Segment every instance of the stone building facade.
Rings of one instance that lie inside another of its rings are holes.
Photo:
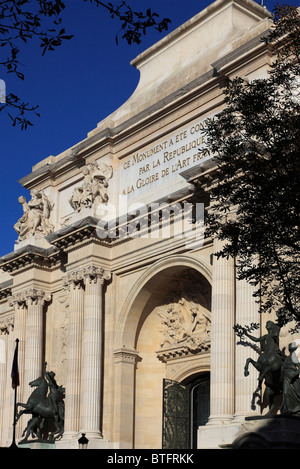
[[[257,414],[250,405],[257,378],[254,369],[246,379],[243,373],[245,361],[254,351],[238,347],[233,330],[234,323],[244,324],[258,321],[257,308],[249,285],[236,280],[234,260],[212,258],[220,244],[206,237],[202,222],[204,204],[209,203],[206,192],[196,208],[197,223],[191,223],[193,184],[214,168],[213,154],[202,158],[198,149],[206,145],[201,124],[216,113],[224,106],[221,83],[224,76],[241,76],[249,80],[266,76],[271,58],[270,51],[260,39],[271,25],[271,14],[252,0],[218,0],[137,57],[132,63],[140,72],[140,81],[135,91],[125,104],[105,119],[81,141],[58,156],[50,156],[33,167],[32,172],[21,180],[22,186],[28,189],[28,199],[20,198],[24,213],[15,226],[18,238],[13,251],[0,259],[0,409],[1,447],[10,443],[12,432],[13,398],[10,375],[15,339],[19,339],[20,384],[17,401],[25,403],[31,391],[29,383],[41,375],[44,361],[55,372],[57,382],[66,388],[63,438],[55,443],[57,448],[77,448],[79,434],[86,433],[91,448],[209,448],[231,443],[245,416]],[[16,430],[19,440],[28,418],[25,414],[19,421]]]

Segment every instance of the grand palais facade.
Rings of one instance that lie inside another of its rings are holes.
[[[238,345],[233,329],[234,323],[247,324],[260,320],[250,285],[236,280],[234,259],[216,259],[213,255],[219,248],[219,242],[206,237],[203,225],[203,206],[209,202],[204,186],[196,207],[196,223],[192,221],[191,211],[195,209],[191,202],[195,186],[201,187],[202,178],[214,169],[214,157],[199,151],[205,144],[203,122],[223,107],[222,80],[226,77],[242,76],[246,80],[265,77],[271,60],[271,52],[261,40],[272,24],[271,13],[252,0],[218,0],[137,57],[132,63],[140,72],[140,82],[127,102],[105,119],[81,141],[57,156],[50,156],[33,167],[32,172],[19,181],[28,191],[28,197],[19,199],[24,214],[14,224],[18,239],[13,250],[0,259],[0,447],[11,443],[14,396],[11,387],[11,366],[17,338],[20,385],[17,389],[19,402],[25,403],[33,390],[28,384],[41,376],[45,367],[65,390],[64,434],[55,444],[55,448],[77,448],[80,435],[85,432],[90,448],[141,449],[170,448],[218,448],[232,443],[247,416],[259,414],[261,409],[251,409],[252,394],[257,385],[257,373],[253,368],[248,377],[243,376],[245,361],[249,356],[258,357],[255,351]],[[18,442],[30,416],[23,415],[15,428]]]

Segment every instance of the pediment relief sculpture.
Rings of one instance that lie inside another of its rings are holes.
[[[39,234],[46,236],[54,231],[54,226],[50,222],[50,216],[54,206],[54,204],[49,197],[45,195],[44,191],[32,190],[31,193],[31,199],[28,204],[24,196],[19,197],[19,202],[23,208],[23,215],[14,226],[15,229],[19,236],[17,241],[18,243],[34,235]]]
[[[95,204],[106,203],[108,200],[107,190],[109,185],[109,179],[111,179],[113,174],[112,166],[102,163],[99,164],[95,162],[83,168],[84,179],[82,184],[74,189],[72,196],[69,202],[75,212],[79,212],[84,208],[90,208]]]
[[[183,293],[169,303],[159,307],[157,313],[161,319],[161,322],[163,327],[161,331],[163,338],[160,345],[161,347],[158,353],[158,357],[164,361],[172,357],[177,357],[183,355],[192,354],[204,351],[210,349],[211,314],[206,305],[204,300],[204,296],[199,295],[199,299],[194,295]]]

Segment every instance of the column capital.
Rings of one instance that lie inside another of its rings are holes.
[[[8,302],[9,306],[13,306],[19,308],[26,305],[26,296],[24,291],[11,295],[8,299]]]
[[[63,278],[63,287],[64,289],[68,289],[72,288],[75,289],[83,287],[83,269],[79,269],[71,272],[68,272]]]
[[[99,281],[103,285],[105,280],[110,280],[111,276],[111,273],[103,268],[93,265],[91,265],[84,268],[83,269],[83,276],[84,282],[85,284],[90,283],[96,283]]]
[[[69,272],[63,277],[63,285],[66,290],[71,287],[76,288],[83,286],[83,284],[92,283],[97,283],[98,280],[103,284],[105,280],[110,280],[111,276],[111,273],[103,268],[93,265],[85,267]]]
[[[41,289],[38,289],[32,288],[25,291],[25,296],[27,305],[31,305],[40,304],[43,306],[45,302],[49,302],[51,299],[51,294]]]

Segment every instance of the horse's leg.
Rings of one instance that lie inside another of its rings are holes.
[[[248,369],[250,362],[253,365],[256,370],[260,372],[261,370],[261,365],[257,362],[252,359],[253,358],[248,358],[246,361],[244,368],[244,376],[248,376],[249,375],[249,371]]]
[[[58,433],[60,433],[59,422],[59,417],[58,413],[54,413],[53,417],[55,429],[50,435],[50,439],[54,438],[55,440],[54,436]]]
[[[26,432],[26,435],[23,441],[27,441],[31,433],[37,422],[38,418],[39,417],[34,417],[36,418],[32,418],[28,423],[27,426],[24,431],[23,434],[23,436]]]
[[[19,404],[19,405],[23,405],[25,408],[18,412],[17,411],[16,418],[16,422],[14,423],[17,423],[20,418],[23,414],[27,412],[28,409],[26,408],[24,404]],[[18,404],[16,405],[18,406]]]
[[[269,409],[267,413],[266,412],[266,417],[272,415],[275,405],[274,398],[275,400],[276,393],[268,386],[266,386],[266,391],[265,391],[268,404],[269,404]]]
[[[251,409],[254,410],[256,409],[256,405],[255,400],[257,397],[258,401],[257,403],[259,406],[261,397],[260,392],[260,388],[258,387],[254,392],[252,396],[251,405]]]

